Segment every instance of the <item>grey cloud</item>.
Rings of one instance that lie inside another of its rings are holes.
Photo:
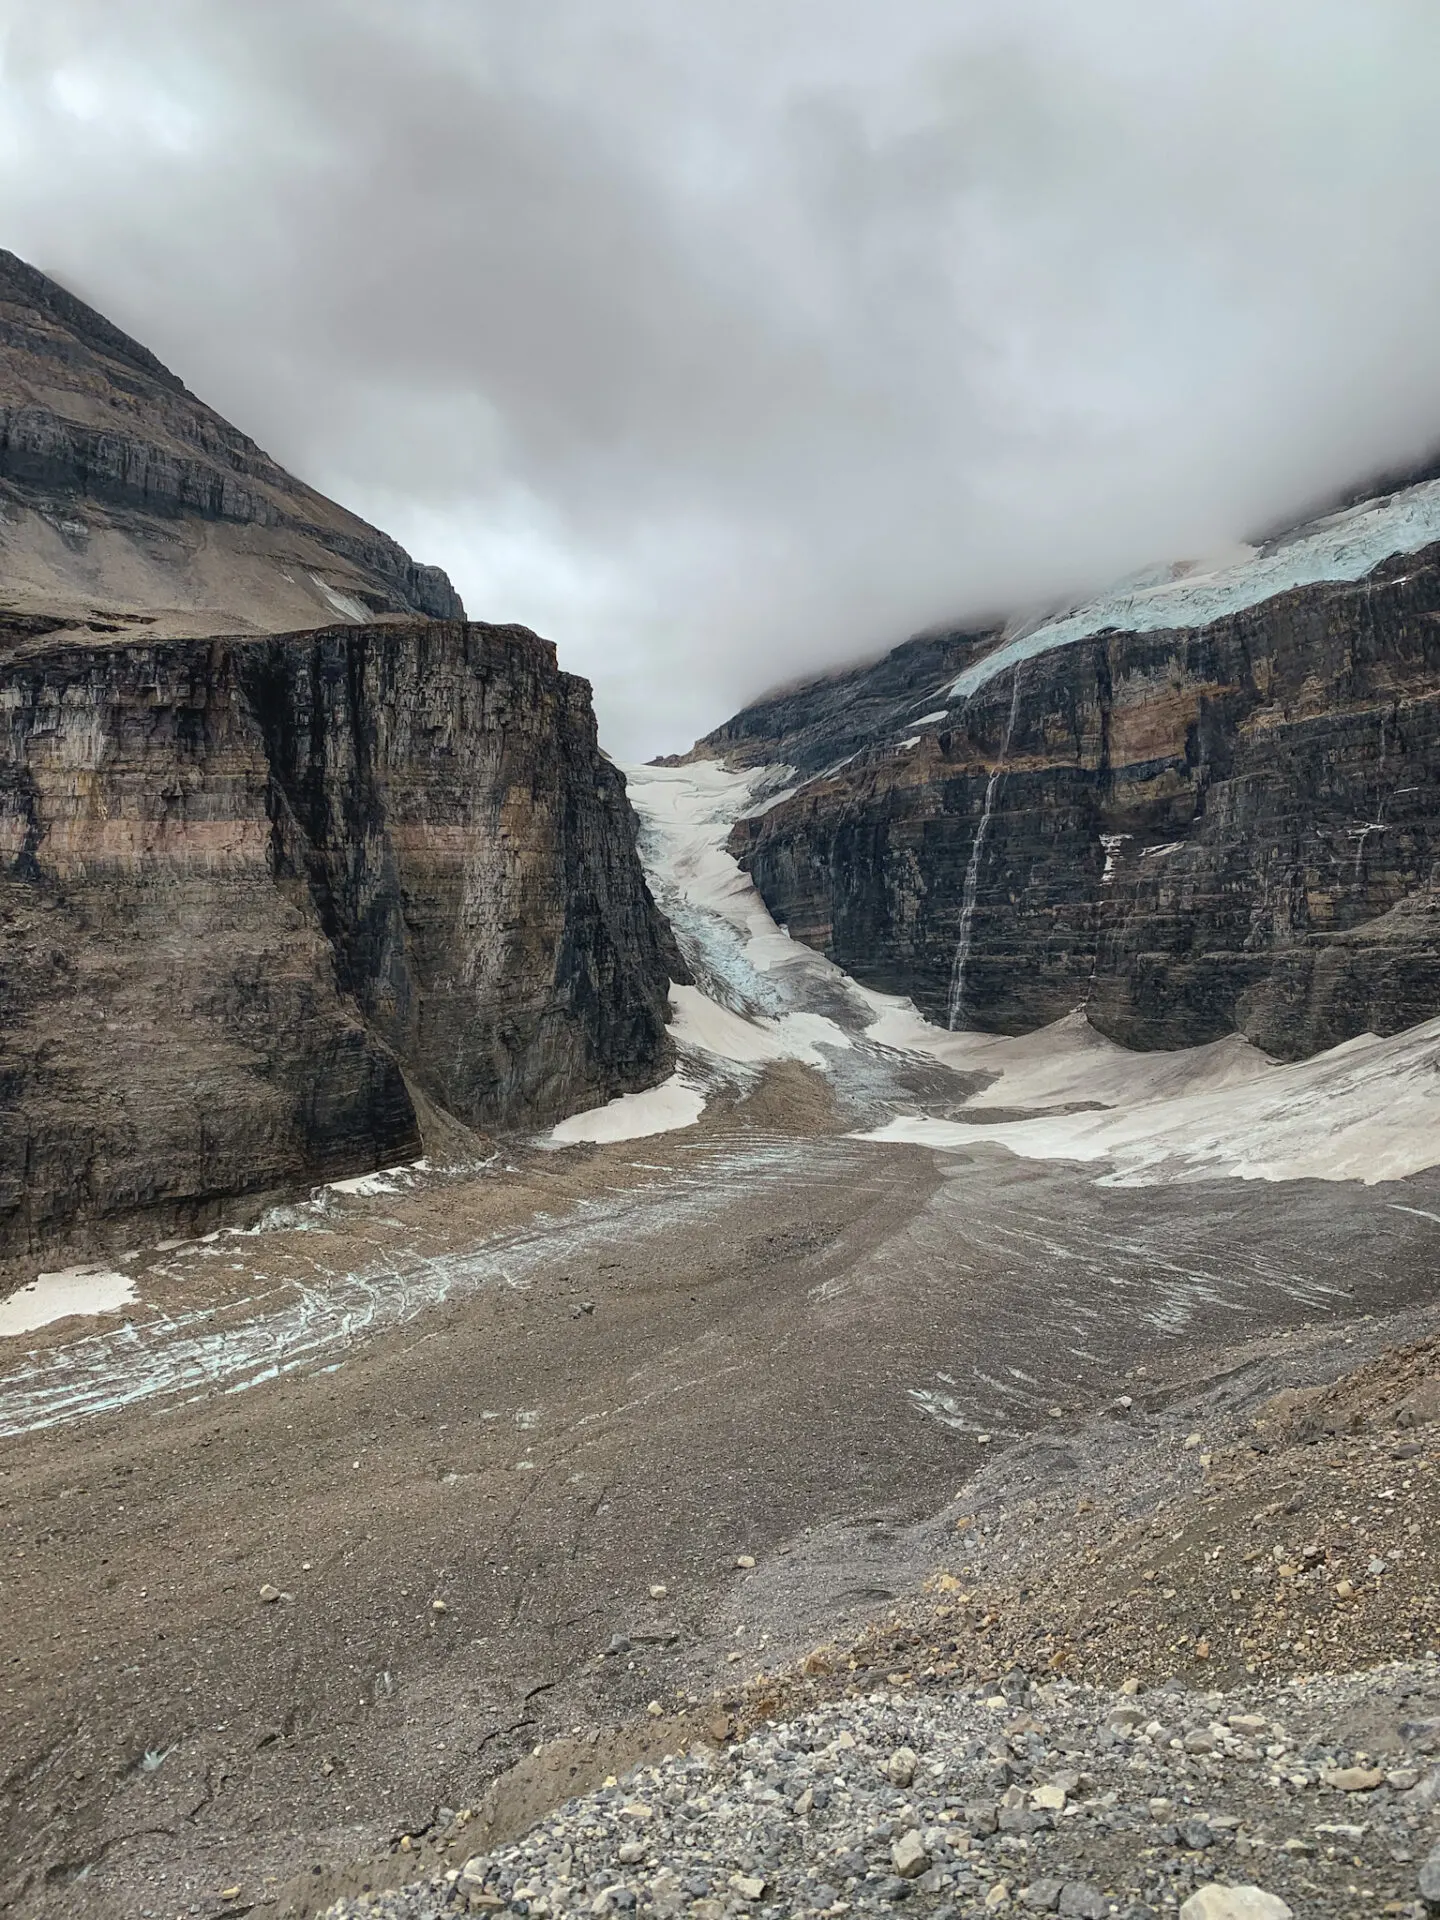
[[[929,621],[988,613],[1094,584],[1158,555],[1201,552],[1439,438],[1440,155],[1430,134],[1440,21],[1425,0],[1095,0],[848,0],[541,0],[519,9],[500,0],[248,0],[55,0],[42,12],[12,3],[3,49],[5,240],[110,311],[279,457],[450,569],[477,615],[530,620],[596,681],[608,737],[623,752],[674,747],[777,678],[871,652]]]

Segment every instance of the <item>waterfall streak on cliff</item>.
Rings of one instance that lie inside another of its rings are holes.
[[[998,789],[1003,776],[1018,712],[1021,676],[1017,665],[1014,677],[1009,713],[999,755],[988,779],[980,819],[967,865],[962,894],[962,907],[948,1002],[947,1028],[956,1031],[963,1016],[965,976],[969,955],[977,898],[981,859]]]

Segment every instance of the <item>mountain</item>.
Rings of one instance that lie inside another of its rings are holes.
[[[0,250],[0,610],[55,617],[95,630],[111,626],[193,637],[215,632],[292,630],[335,620],[390,616],[464,619],[464,607],[442,570],[416,564],[394,541],[298,481],[193,395],[155,356],[73,295],[10,253]]]
[[[1297,1059],[1368,1030],[1388,1035],[1440,1011],[1440,807],[1440,481],[1429,479],[1363,501],[1210,563],[1160,568],[1074,609],[992,631],[921,636],[870,666],[767,697],[697,744],[696,755],[788,768],[787,793],[736,826],[731,844],[777,919],[866,984],[911,995],[932,1019],[1011,1034],[1035,1029],[1081,1006],[1097,1029],[1130,1046],[1173,1049],[1239,1032],[1277,1056]]]
[[[467,624],[445,577],[291,478],[193,397],[144,350],[41,276],[7,257],[0,272],[0,394],[3,398],[0,559],[0,1261],[68,1241],[78,1247],[250,1217],[272,1198],[434,1150],[473,1148],[472,1129],[532,1127],[652,1084],[669,1070],[668,989],[685,971],[642,875],[624,778],[599,749],[588,683],[560,671],[553,645],[522,628]]]

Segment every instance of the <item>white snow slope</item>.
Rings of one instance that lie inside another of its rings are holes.
[[[998,1145],[1024,1158],[1094,1163],[1102,1183],[1134,1185],[1229,1176],[1247,1179],[1395,1180],[1440,1163],[1440,1019],[1385,1040],[1366,1035],[1301,1064],[1280,1065],[1238,1036],[1197,1049],[1135,1053],[1100,1036],[1079,1012],[1020,1039],[943,1031],[924,1020],[909,1001],[869,991],[779,928],[725,846],[731,823],[783,788],[786,769],[731,771],[715,760],[685,766],[627,768],[631,798],[642,821],[642,855],[661,906],[671,917],[700,984],[672,990],[674,1036],[682,1063],[670,1082],[562,1123],[549,1137],[553,1143],[637,1137],[695,1123],[715,1085],[747,1083],[767,1061],[798,1060],[831,1074],[863,1054],[883,1086],[885,1065],[916,1054],[965,1074],[995,1077],[961,1106],[959,1117],[934,1118],[897,1090],[890,1119],[859,1136],[951,1151]],[[1027,1117],[996,1120],[996,1109]]]
[[[963,699],[1015,664],[1110,628],[1128,632],[1197,628],[1297,587],[1324,581],[1358,581],[1392,555],[1416,552],[1440,539],[1440,481],[1431,481],[1312,522],[1292,535],[1261,548],[1243,547],[1211,563],[1163,569],[1131,580],[1070,613],[1029,627],[960,674],[948,691],[951,701]]]

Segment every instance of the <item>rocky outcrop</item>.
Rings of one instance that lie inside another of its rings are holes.
[[[1004,1032],[1028,1031],[1083,1005],[1098,1029],[1132,1046],[1177,1048],[1238,1030],[1280,1057],[1299,1057],[1367,1030],[1388,1034],[1440,1011],[1440,807],[1440,546],[1393,556],[1360,578],[1306,583],[1204,625],[1136,632],[1111,627],[1005,667],[962,702],[950,699],[955,671],[1000,640],[958,636],[912,644],[873,669],[762,704],[701,744],[700,750],[823,770],[736,831],[731,843],[778,919],[867,984],[912,995],[931,1018]],[[866,699],[875,713],[860,747],[850,747],[844,720]]]
[[[0,605],[16,612],[63,610],[78,627],[109,623],[180,634],[311,627],[336,616],[465,618],[461,601],[441,569],[416,564],[393,540],[293,478],[249,439],[196,398],[153,354],[46,276],[0,249]]]
[[[190,1228],[253,1211],[265,1196],[418,1154],[422,1115],[441,1110],[471,1128],[530,1126],[653,1082],[668,1070],[667,984],[680,965],[641,876],[623,778],[598,749],[587,683],[558,671],[553,648],[522,628],[411,622],[253,638],[75,645],[35,629],[11,632],[0,685],[0,1255],[28,1251],[61,1234],[80,1239],[137,1214]]]

